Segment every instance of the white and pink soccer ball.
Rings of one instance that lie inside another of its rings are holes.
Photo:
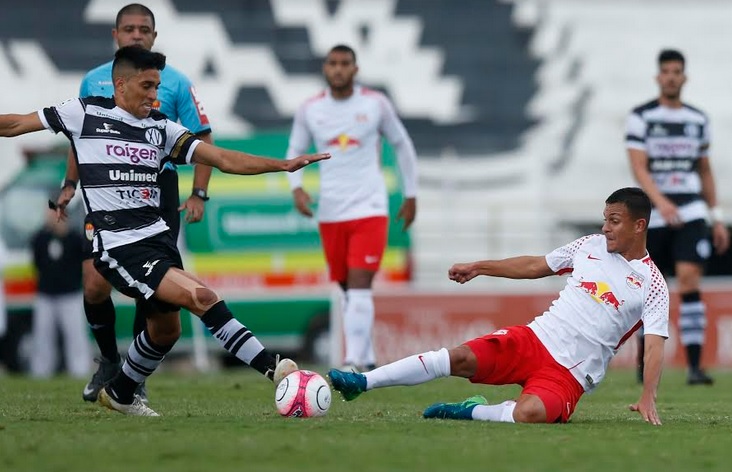
[[[299,417],[303,418],[323,416],[327,413],[331,402],[331,391],[325,379],[317,373],[309,370],[298,370],[285,377],[276,388],[275,401],[278,412],[284,417]]]

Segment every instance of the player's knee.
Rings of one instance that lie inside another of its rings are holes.
[[[216,292],[206,287],[198,287],[194,290],[193,295],[194,301],[197,306],[204,311],[206,311],[218,302],[219,298]]]
[[[110,297],[111,293],[110,287],[103,278],[97,277],[84,278],[83,285],[83,292],[85,301],[90,304],[98,304],[103,302]]]
[[[449,350],[450,360],[450,371],[451,375],[469,378],[474,376],[477,370],[477,358],[471,349],[464,345],[462,345]]]
[[[513,412],[513,418],[516,423],[546,423],[546,412],[543,404],[540,399],[536,398],[529,401],[519,401],[516,406]]]

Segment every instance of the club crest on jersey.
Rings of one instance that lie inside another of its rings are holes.
[[[155,146],[160,146],[162,143],[162,133],[156,128],[148,128],[145,132],[145,138],[147,142]]]
[[[700,133],[700,129],[699,125],[693,123],[689,123],[685,125],[684,130],[684,134],[689,137],[698,137]]]
[[[94,232],[94,227],[92,223],[91,222],[87,222],[84,227],[85,231],[85,235],[88,240],[91,241],[93,240]]]
[[[631,274],[626,277],[626,284],[632,289],[636,289],[641,288],[645,278],[636,272],[634,270]]]

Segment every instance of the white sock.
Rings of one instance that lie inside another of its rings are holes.
[[[495,405],[477,405],[472,412],[472,418],[476,420],[515,423],[513,416],[513,412],[516,406],[516,402],[511,400]]]
[[[448,377],[450,373],[450,359],[448,350],[444,348],[438,351],[431,351],[411,356],[383,366],[363,374],[367,380],[367,390],[375,388],[399,385],[407,386],[420,384],[441,377]]]
[[[346,353],[345,358],[345,364],[360,366],[375,364],[375,357],[372,342],[372,334],[374,319],[374,305],[371,289],[349,289],[346,293],[346,303],[343,318],[343,323]]]

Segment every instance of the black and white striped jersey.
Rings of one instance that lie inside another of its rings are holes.
[[[662,105],[656,99],[634,109],[628,117],[626,127],[626,148],[643,150],[648,158],[648,168],[659,190],[679,206],[680,215],[685,222],[705,218],[707,214],[707,209],[701,193],[702,185],[698,171],[699,159],[708,156],[708,149],[710,145],[710,132],[707,116],[701,111],[686,104],[678,108],[670,108]],[[652,227],[664,225],[663,219],[654,213],[649,224]]]
[[[52,132],[65,134],[71,142],[77,157],[80,184],[87,212],[94,227],[93,251],[105,250],[132,243],[168,230],[159,210],[161,192],[158,183],[158,172],[168,160],[176,164],[190,164],[194,149],[201,142],[184,127],[168,119],[161,113],[154,111],[146,119],[139,119],[117,106],[112,98],[90,97],[70,99],[57,106],[40,110],[38,114],[44,126]]]

